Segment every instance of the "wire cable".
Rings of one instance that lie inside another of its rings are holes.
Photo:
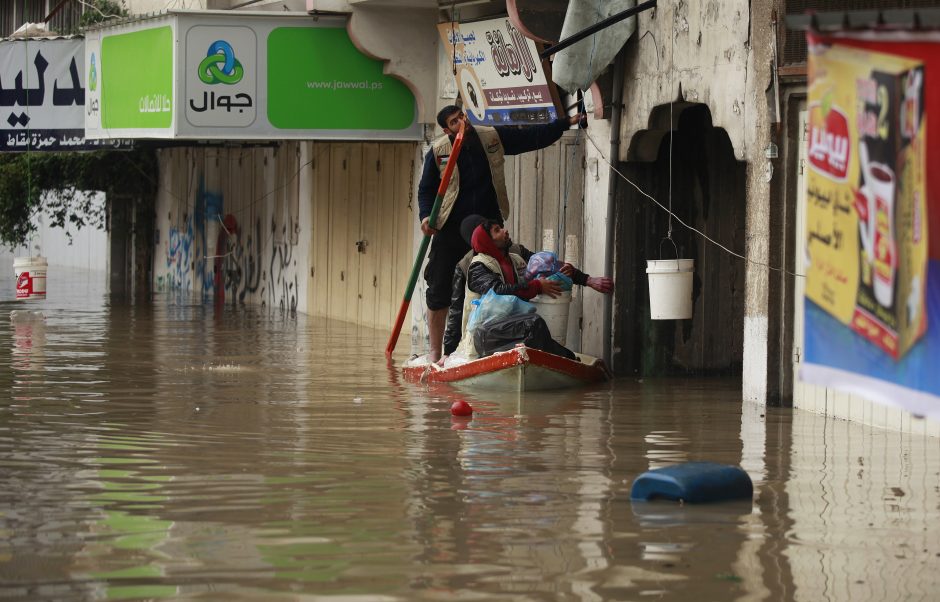
[[[796,277],[801,277],[805,278],[805,274],[794,273],[784,268],[777,267],[766,263],[751,259],[743,255],[732,250],[726,246],[716,241],[703,232],[686,223],[679,217],[673,214],[671,210],[641,188],[617,169],[608,159],[604,153],[598,146],[590,134],[586,132],[586,138],[592,145],[600,156],[613,172],[636,189],[641,194],[649,199],[676,220],[682,226],[694,232],[709,242],[725,251],[731,255],[753,264]]]
[[[672,171],[673,139],[673,135],[675,127],[673,120],[673,107],[675,94],[674,85],[675,66],[674,55],[674,42],[676,35],[675,5],[672,17],[673,24],[672,31],[670,37],[670,74],[669,101],[670,117],[668,169],[668,188],[669,218],[667,234],[667,238],[672,242],[672,232],[673,228],[672,219],[673,215],[672,208],[672,186],[673,182]]]

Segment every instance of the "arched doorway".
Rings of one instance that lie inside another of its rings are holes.
[[[693,291],[693,318],[681,321],[651,321],[646,270],[646,260],[673,257],[672,244],[662,242],[669,229],[669,214],[622,179],[617,185],[616,222],[616,276],[618,283],[615,300],[613,361],[615,373],[649,376],[682,375],[740,375],[742,366],[745,262],[680,224],[677,219],[672,219],[672,238],[681,257],[695,259]],[[649,120],[650,129],[636,133],[630,142],[627,161],[618,168],[641,189],[668,207],[670,191],[670,129],[673,148],[671,159],[672,184],[671,205],[675,216],[727,248],[742,254],[745,248],[746,164],[736,160],[730,139],[724,129],[713,127],[710,110],[705,104],[675,103],[670,111],[669,104],[655,108]]]

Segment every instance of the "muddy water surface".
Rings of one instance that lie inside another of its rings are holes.
[[[166,297],[134,306],[108,299],[100,275],[50,273],[50,299],[33,304],[0,303],[0,598],[31,600],[151,599],[396,601],[419,600],[934,600],[940,592],[940,445],[936,439],[902,435],[788,410],[769,410],[741,403],[738,381],[621,379],[609,385],[563,393],[515,395],[467,394],[403,384],[381,356],[387,334],[313,318],[209,307]],[[629,502],[630,484],[642,471],[688,459],[741,464],[756,482],[753,502],[698,507]],[[478,410],[471,422],[452,419],[447,408],[456,397],[466,398]]]

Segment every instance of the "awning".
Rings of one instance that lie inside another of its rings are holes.
[[[790,14],[786,16],[787,27],[792,30],[841,31],[845,30],[876,29],[940,29],[940,8],[925,8],[917,9],[900,8],[898,9],[839,11],[830,11],[800,14]]]
[[[557,53],[553,61],[552,78],[556,84],[570,93],[578,89],[587,89],[598,76],[614,59],[616,55],[636,29],[636,17],[631,17],[612,25]],[[563,40],[616,14],[636,6],[636,0],[611,0],[604,2],[593,0],[570,0],[561,35]]]

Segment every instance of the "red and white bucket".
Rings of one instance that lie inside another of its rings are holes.
[[[42,257],[22,257],[14,259],[16,300],[42,299],[46,298],[46,285],[48,265],[46,259]]]

